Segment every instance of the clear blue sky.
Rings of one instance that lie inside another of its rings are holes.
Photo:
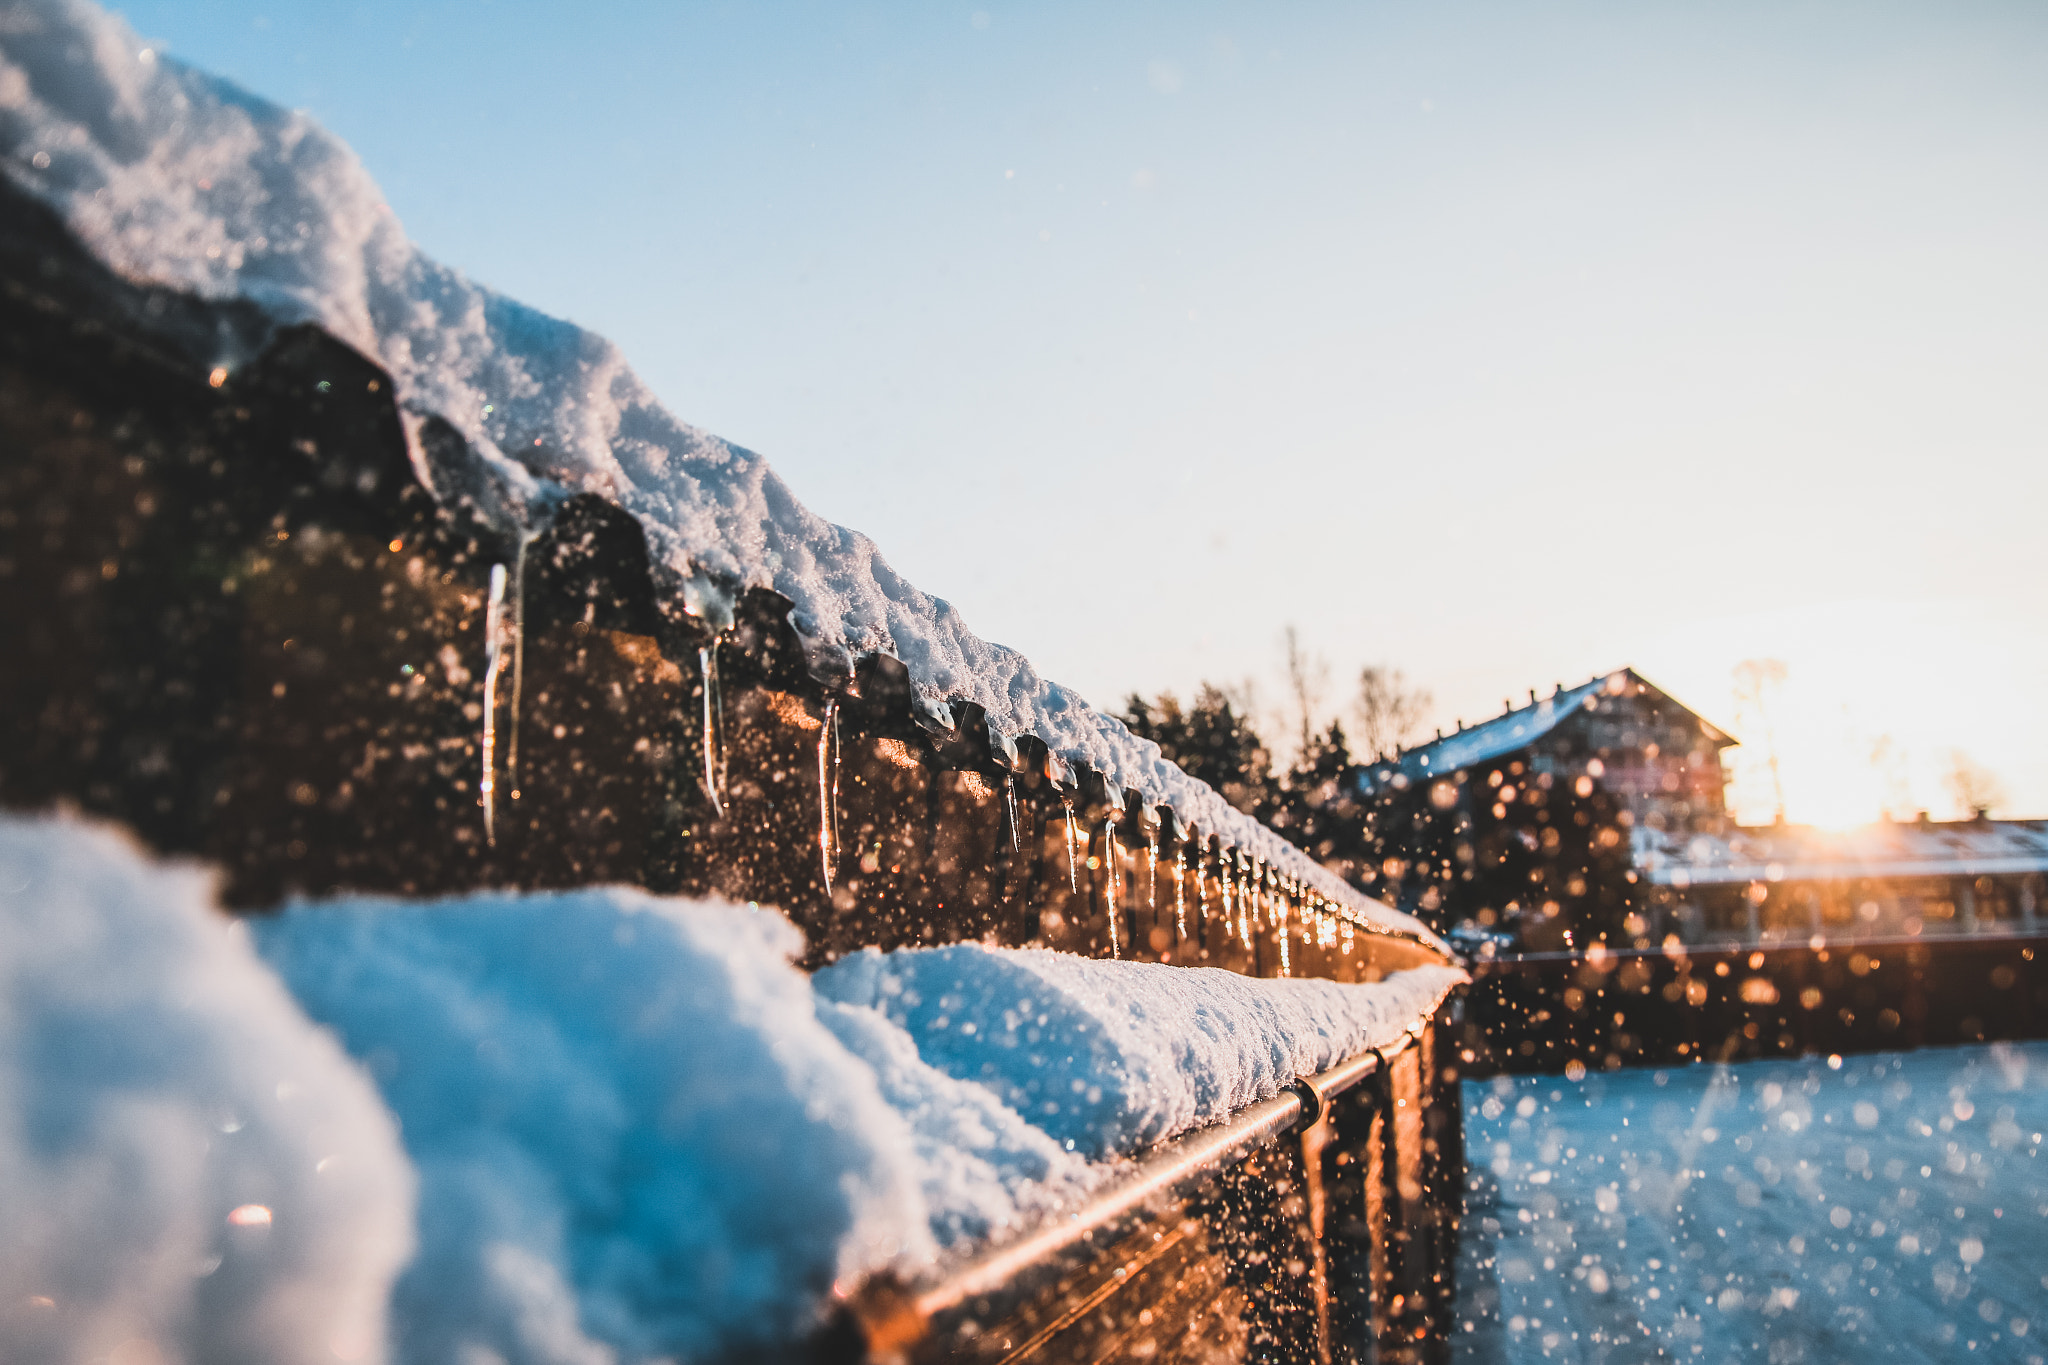
[[[1092,699],[1254,676],[1277,705],[1278,633],[1290,621],[1331,664],[1333,709],[1361,664],[1391,662],[1434,688],[1444,723],[1629,662],[1739,733],[1728,675],[1747,656],[1785,659],[1791,814],[1846,815],[1877,799],[1944,809],[1941,775],[1959,749],[1996,774],[2015,813],[2048,814],[2048,5],[2011,3],[830,6],[178,2],[123,6],[141,34],[276,101],[308,109],[356,148],[418,242],[480,280],[614,338],[678,415],[766,454],[814,509],[872,534],[905,572]]]

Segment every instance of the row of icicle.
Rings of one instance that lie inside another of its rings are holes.
[[[509,660],[512,676],[504,773],[507,783],[516,783],[523,676],[523,634],[524,576],[530,538],[524,538],[512,565],[494,564],[490,570],[485,629],[486,643],[479,792],[487,843],[495,848],[498,777],[498,697],[502,676]],[[719,640],[715,637],[699,648],[699,664],[702,681],[702,770],[699,784],[716,813],[723,817],[726,780],[726,753],[722,696],[718,672]],[[832,708],[828,708],[828,727],[834,738],[834,759],[836,765],[836,722]],[[522,795],[515,784],[508,793],[514,801]],[[837,806],[835,776],[831,804]]]
[[[1170,867],[1174,945],[1206,938],[1212,894],[1220,903],[1224,939],[1256,948],[1261,930],[1273,931],[1280,977],[1292,975],[1292,938],[1349,956],[1355,941],[1355,920],[1317,892],[1242,850],[1212,843],[1192,827],[1177,842]],[[1116,819],[1106,819],[1100,833],[1102,855],[1088,857],[1091,887],[1098,864],[1105,877],[1102,892],[1113,958],[1125,955],[1124,918],[1128,913],[1134,930],[1137,906],[1124,882],[1123,855]],[[1144,904],[1156,928],[1160,922],[1159,886],[1161,862],[1157,830],[1146,830]],[[1063,797],[1070,893],[1080,894],[1080,836],[1072,799]],[[1197,927],[1193,936],[1189,932],[1190,884]],[[1190,867],[1189,848],[1201,850]],[[1143,952],[1133,933],[1129,948]]]
[[[1291,976],[1290,938],[1351,954],[1355,921],[1320,894],[1239,849],[1210,845],[1191,827],[1177,842],[1171,869],[1175,944],[1187,942],[1190,882],[1199,933],[1206,939],[1212,883],[1220,900],[1224,937],[1255,948],[1259,930],[1272,929],[1277,947],[1279,976]],[[491,567],[487,607],[480,792],[486,841],[495,848],[498,785],[499,692],[508,665],[511,676],[503,773],[513,801],[521,797],[516,782],[523,669],[523,589],[527,540],[512,564]],[[701,750],[700,786],[716,814],[723,818],[727,774],[723,700],[718,668],[719,636],[699,645]],[[839,700],[833,695],[826,700],[817,750],[820,861],[824,886],[829,896],[843,851],[838,811],[840,753]],[[1128,909],[1117,820],[1111,817],[1101,827],[1101,864],[1112,957],[1125,956],[1122,917]],[[1069,893],[1080,895],[1080,835],[1073,799],[1062,793]],[[1002,778],[1002,814],[1011,853],[1021,852],[1023,838],[1015,779],[1007,773]],[[1156,828],[1146,833],[1146,907],[1158,925],[1159,842]],[[1204,849],[1190,868],[1189,845]]]

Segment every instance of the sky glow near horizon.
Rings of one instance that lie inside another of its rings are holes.
[[[1955,804],[1943,780],[1959,751],[1996,777],[2005,814],[2048,815],[2048,556],[2042,552],[2048,398],[2048,10],[2024,6],[1752,5],[1132,6],[562,8],[484,0],[339,6],[150,0],[121,11],[168,52],[312,114],[354,146],[422,246],[486,284],[612,337],[677,415],[765,454],[814,510],[871,534],[898,568],[1094,701],[1254,677],[1282,732],[1279,634],[1288,622],[1331,667],[1332,712],[1361,665],[1390,662],[1433,690],[1444,727],[1626,663],[1745,740],[1731,794],[1745,819],[1767,819],[1776,801],[1730,675],[1748,657],[1787,663],[1774,721],[1789,817],[1834,824]]]

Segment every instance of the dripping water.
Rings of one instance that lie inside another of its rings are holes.
[[[1286,903],[1282,900],[1274,907],[1274,925],[1278,942],[1280,975],[1283,979],[1291,975],[1288,916]]]
[[[726,764],[722,695],[718,670],[718,651],[721,637],[715,637],[698,648],[702,690],[702,788],[717,815],[721,818],[725,815],[723,800],[725,790]]]
[[[502,632],[508,570],[502,563],[491,566],[485,633],[487,667],[484,676],[483,719],[480,790],[487,844],[495,848],[496,745],[497,737],[497,690],[504,663]]]
[[[832,889],[835,868],[840,854],[840,839],[838,809],[840,751],[837,697],[828,697],[818,747],[818,774],[820,813],[820,852],[824,887],[829,896]]]

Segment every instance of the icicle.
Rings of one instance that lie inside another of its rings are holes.
[[[1186,904],[1184,883],[1187,861],[1185,836],[1176,845],[1176,857],[1173,875],[1174,879],[1177,942],[1185,940],[1187,936]]]
[[[1156,871],[1158,859],[1158,837],[1156,831],[1147,830],[1147,903],[1155,924],[1157,920],[1156,887]]]
[[[507,575],[504,564],[495,564],[491,567],[485,631],[486,662],[484,682],[480,793],[487,844],[495,848],[496,741],[497,737],[497,689],[504,662],[502,634]]]
[[[722,694],[719,681],[717,655],[720,639],[715,637],[699,648],[700,675],[702,686],[702,788],[719,818],[724,816],[723,798],[725,786],[726,762],[724,742]]]
[[[1231,885],[1227,874],[1219,858],[1218,871],[1218,893],[1221,904],[1223,929],[1226,942],[1233,940],[1235,933],[1235,918]]]
[[[1237,884],[1238,926],[1240,939],[1248,945],[1252,943],[1257,915],[1253,900],[1255,893],[1248,868],[1240,860],[1237,870]]]
[[[522,796],[518,783],[519,748],[523,694],[524,616],[524,581],[529,550],[535,538],[525,534],[520,537],[513,563],[507,600],[510,630],[512,634],[512,682],[508,724],[505,776],[511,800],[516,801]]]
[[[1070,880],[1070,893],[1078,895],[1078,873],[1076,863],[1076,849],[1077,835],[1074,818],[1074,808],[1071,798],[1063,795],[1062,800],[1065,813],[1065,831],[1066,849]]]
[[[1021,851],[1021,831],[1014,776],[1005,772],[1003,779],[1003,789],[1004,809],[1009,838],[1010,847],[1013,854]]]
[[[1224,932],[1227,941],[1234,937],[1237,917],[1234,899],[1234,880],[1226,867],[1219,867],[1219,889],[1222,901]]]
[[[840,851],[837,804],[839,781],[839,737],[837,713],[837,696],[827,699],[818,747],[818,771],[820,814],[820,851],[824,885],[828,895],[832,889],[834,874]]]
[[[1353,948],[1353,927],[1349,918],[1339,920],[1339,946],[1341,955],[1349,956]]]
[[[1291,970],[1288,915],[1285,902],[1281,901],[1276,905],[1274,918],[1280,958],[1280,977],[1285,978],[1291,975]]]
[[[1113,957],[1120,957],[1118,883],[1118,853],[1114,822],[1105,823],[1103,834],[1103,870],[1105,874],[1104,894],[1109,924],[1110,939]]]

